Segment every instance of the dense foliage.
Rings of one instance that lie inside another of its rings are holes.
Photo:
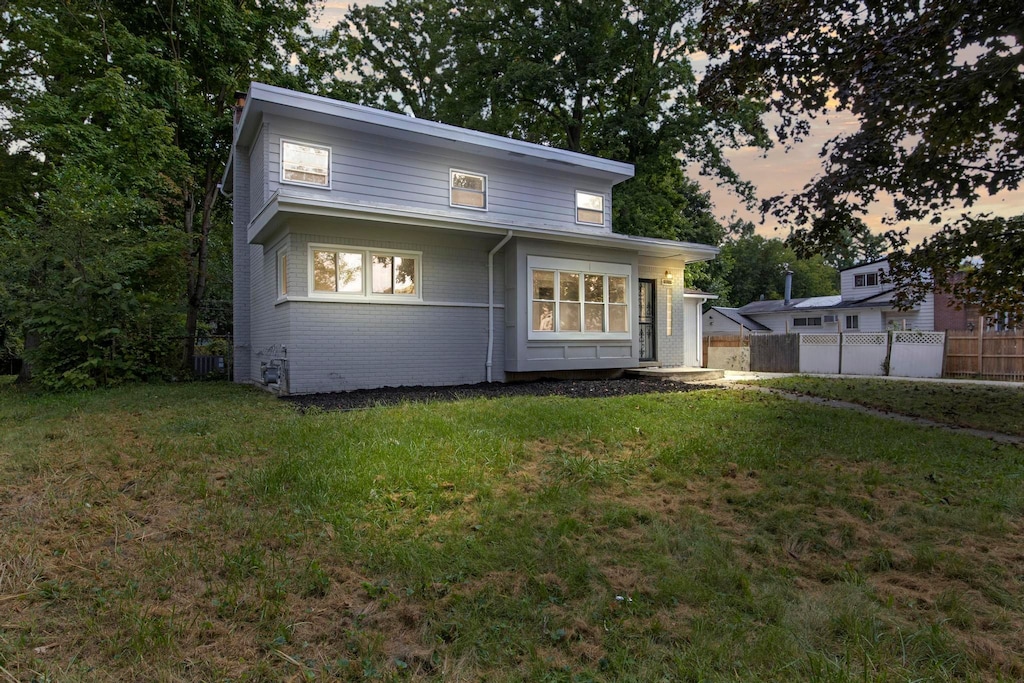
[[[0,126],[0,224],[4,239],[2,304],[8,333],[25,338],[25,357],[49,385],[84,386],[189,369],[197,338],[210,323],[228,324],[224,316],[203,316],[211,297],[230,300],[229,217],[216,190],[230,149],[232,96],[253,78],[302,87],[309,73],[293,68],[293,55],[304,53],[311,43],[309,21],[317,0],[195,0],[140,3],[127,0],[9,0],[0,5],[0,98],[5,104],[6,125]]]
[[[705,105],[727,110],[742,96],[768,102],[776,116],[775,133],[784,142],[806,134],[810,118],[837,110],[851,113],[860,125],[848,132],[840,132],[822,148],[823,170],[800,194],[769,199],[763,208],[795,228],[793,243],[801,253],[826,250],[864,229],[859,218],[877,198],[888,197],[895,203],[892,223],[926,220],[941,225],[949,208],[972,207],[986,195],[1019,188],[1024,175],[1024,32],[1019,3],[1008,0],[885,0],[869,3],[850,0],[783,0],[775,3],[746,0],[705,0],[702,45],[712,54],[729,53],[729,58],[711,66],[700,88]],[[918,248],[904,263],[919,267],[907,281],[946,273],[951,259],[967,257],[975,260],[998,261],[1005,249],[1021,252],[1020,231],[1003,231],[998,239],[977,239],[984,216],[946,224],[940,235]],[[1020,268],[993,268],[983,278],[971,277],[970,289],[959,288],[990,315],[1001,312],[1024,322],[1024,295],[1019,285]],[[905,231],[894,231],[889,235],[895,247],[907,247]]]

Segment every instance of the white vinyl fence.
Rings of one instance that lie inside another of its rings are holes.
[[[901,331],[889,333],[800,333],[799,358],[799,371],[803,373],[824,374],[882,375],[910,377],[942,377],[945,340],[945,332]]]
[[[868,375],[885,375],[885,362],[888,350],[888,333],[844,333],[841,339],[841,371],[845,374]]]
[[[889,369],[889,374],[893,376],[916,377],[942,377],[945,340],[945,332],[902,331],[893,333]]]
[[[800,352],[799,369],[801,373],[828,374],[836,374],[840,372],[840,334],[800,334]]]

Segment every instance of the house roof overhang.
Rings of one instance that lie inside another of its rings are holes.
[[[275,193],[253,219],[248,228],[248,241],[255,244],[272,244],[285,229],[290,219],[304,216],[332,219],[350,219],[481,234],[506,235],[542,240],[626,250],[636,253],[643,258],[679,263],[691,263],[710,260],[717,256],[719,249],[709,245],[619,234],[561,230],[539,225],[509,225],[494,221],[473,220],[432,211],[361,204],[314,197],[292,195],[280,191]],[[706,293],[700,293],[701,298],[713,296]]]
[[[500,159],[513,159],[519,163],[558,169],[616,184],[633,177],[635,168],[630,164],[467,129],[265,84],[253,81],[250,85],[245,104],[235,127],[234,141],[221,185],[229,191],[232,185],[231,171],[236,147],[250,145],[265,114],[280,114],[292,119],[310,123],[338,126],[360,133],[382,135],[397,142],[413,142]]]

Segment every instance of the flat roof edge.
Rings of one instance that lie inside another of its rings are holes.
[[[447,140],[452,140],[550,161],[588,168],[615,176],[625,180],[634,176],[634,166],[628,163],[517,140],[501,136],[405,115],[253,81],[250,85],[246,109],[253,100],[306,110]],[[239,129],[245,125],[247,117],[243,114]]]

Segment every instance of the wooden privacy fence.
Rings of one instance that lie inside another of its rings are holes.
[[[948,331],[947,336],[944,376],[953,378],[960,377],[979,377],[985,379],[1012,381],[1024,381],[1024,331]]]
[[[750,370],[757,372],[799,372],[800,366],[800,334],[761,334],[749,336],[750,352]]]

